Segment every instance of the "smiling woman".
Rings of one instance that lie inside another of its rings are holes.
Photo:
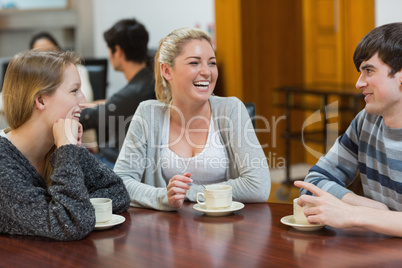
[[[86,102],[80,88],[81,83],[75,64],[80,60],[75,52],[36,51],[31,50],[16,55],[10,62],[5,76],[3,92],[4,111],[9,128],[0,132],[0,216],[1,222],[0,233],[44,236],[59,240],[70,240],[81,239],[94,229],[95,221],[94,210],[89,200],[92,197],[106,197],[113,199],[113,212],[118,213],[128,209],[129,197],[121,179],[106,166],[98,161],[85,149],[80,147],[82,128],[78,120],[82,108]]]
[[[195,201],[197,192],[202,192],[205,184],[226,184],[233,187],[233,200],[243,202],[266,202],[270,192],[270,176],[266,159],[256,136],[248,113],[243,103],[235,97],[225,98],[212,96],[218,76],[215,53],[209,35],[200,29],[182,28],[174,31],[162,40],[155,57],[155,90],[158,100],[147,101],[140,104],[133,118],[114,170],[123,180],[129,192],[132,206],[144,207],[162,210],[178,210],[185,200]]]

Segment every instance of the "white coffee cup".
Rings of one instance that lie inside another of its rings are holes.
[[[304,213],[304,209],[312,206],[311,204],[305,203],[306,204],[302,207],[297,204],[298,198],[295,198],[293,201],[293,213],[294,219],[297,224],[310,224],[307,219]]]
[[[214,210],[223,209],[229,208],[232,204],[232,187],[228,185],[219,184],[215,184],[213,185],[209,185],[205,186],[205,188],[204,193],[201,192],[197,193],[196,199],[199,204],[205,206],[207,210],[208,209]],[[204,202],[200,201],[199,198],[201,195],[204,199]]]
[[[112,219],[112,200],[108,198],[91,198],[90,201],[95,209],[96,223],[99,223],[106,222]]]

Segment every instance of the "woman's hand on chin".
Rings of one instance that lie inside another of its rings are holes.
[[[77,120],[71,119],[63,119],[61,118],[57,120],[57,121],[53,126],[53,130],[54,142],[57,147],[58,148],[64,145],[73,144],[80,146],[81,144],[82,132],[83,134],[82,126]]]

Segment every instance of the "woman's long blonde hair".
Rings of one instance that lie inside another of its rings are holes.
[[[3,102],[5,118],[8,124],[11,129],[16,129],[25,123],[30,118],[35,107],[35,98],[42,95],[52,95],[61,83],[63,79],[65,68],[70,64],[76,64],[80,62],[80,57],[78,53],[71,51],[64,52],[54,51],[30,50],[18,54],[12,58],[8,66],[4,79],[3,90]],[[48,152],[45,173],[45,181],[50,185],[50,176],[52,169],[49,160],[50,155],[54,150],[54,148]]]
[[[195,28],[180,28],[175,30],[160,41],[159,47],[155,56],[155,64],[154,68],[155,74],[155,91],[157,99],[161,102],[168,103],[172,100],[172,95],[170,85],[161,72],[160,67],[161,63],[165,63],[167,66],[172,67],[174,66],[174,62],[177,56],[179,56],[182,52],[184,45],[191,40],[195,39],[200,40],[204,39],[209,42],[212,48],[212,44],[210,36],[205,32],[199,29]]]

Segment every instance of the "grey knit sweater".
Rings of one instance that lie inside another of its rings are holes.
[[[113,199],[113,213],[120,213],[128,209],[130,201],[127,191],[120,178],[105,165],[94,158],[85,148],[81,148],[74,145],[66,145],[56,149],[50,159],[54,170],[51,176],[52,185],[48,187],[41,176],[22,153],[6,138],[0,136],[0,233],[48,237],[52,239],[68,241],[81,239],[87,236],[93,229],[95,225],[95,213],[89,199],[93,197],[107,197]]]

